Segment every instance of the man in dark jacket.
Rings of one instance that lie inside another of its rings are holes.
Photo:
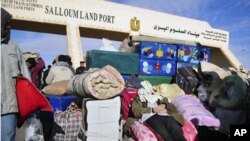
[[[81,60],[80,65],[76,70],[76,74],[82,74],[86,69],[84,65],[85,63],[86,62],[82,61]]]

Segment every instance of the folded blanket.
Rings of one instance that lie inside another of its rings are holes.
[[[176,107],[179,113],[181,113],[184,117],[186,119],[192,122],[195,126],[199,125],[201,126],[216,127],[220,127],[220,122],[218,118],[217,118],[209,111],[202,105],[197,97],[190,95],[183,95],[176,97],[173,101],[173,103]]]
[[[77,94],[77,95],[85,98],[90,97],[98,99],[105,99],[113,97],[121,93],[124,88],[125,84],[123,77],[121,75],[116,69],[109,65],[99,69],[97,68],[88,70],[84,74],[76,75],[70,80],[68,87],[70,92]]]

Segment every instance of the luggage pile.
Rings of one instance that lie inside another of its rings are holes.
[[[245,124],[249,121],[249,100],[250,102],[249,83],[246,74],[238,70],[220,67],[210,63],[211,52],[210,48],[205,47],[181,44],[169,44],[143,41],[139,43],[136,53],[129,53],[95,50],[88,51],[87,56],[87,71],[80,75],[76,75],[69,81],[67,91],[80,99],[81,103],[82,124],[75,139],[87,141],[116,141],[121,140],[150,141],[165,140],[169,138],[191,141],[219,140],[221,141],[229,139],[229,126],[235,124]],[[161,118],[172,127],[166,129],[164,124],[159,124]],[[68,111],[66,107],[60,110]],[[55,106],[50,99],[51,104]],[[70,104],[64,104],[69,106]]]
[[[94,68],[89,70],[82,74],[76,75],[70,79],[68,83],[67,90],[63,95],[59,96],[57,95],[45,94],[47,98],[52,106],[54,110],[54,128],[52,140],[59,141],[63,141],[67,140],[74,141],[78,140],[93,141],[103,140],[104,141],[116,141],[121,139],[121,100],[120,95],[124,88],[125,83],[123,78],[117,70],[109,65],[107,65],[101,68]]]

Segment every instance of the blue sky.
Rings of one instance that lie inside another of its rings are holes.
[[[244,66],[248,70],[250,70],[250,62],[247,61],[250,57],[250,0],[109,0],[118,3],[120,3],[137,7],[149,9],[162,12],[176,15],[194,19],[202,20],[208,22],[212,27],[224,30],[229,31],[230,35],[230,49],[240,61]],[[43,34],[39,34],[32,32],[26,32],[14,30],[12,33],[12,39],[16,40],[20,45],[22,51],[40,52],[45,61],[47,65],[51,63],[54,58],[57,54],[66,54],[67,51],[66,44],[67,46],[66,37],[61,35]],[[102,41],[93,39],[82,38],[82,45],[84,48],[84,55],[86,52],[86,48],[94,48],[99,49],[102,45]],[[115,46],[119,46],[120,42],[115,42]]]

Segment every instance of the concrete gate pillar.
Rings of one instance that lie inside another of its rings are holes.
[[[67,45],[68,55],[71,56],[72,60],[73,66],[76,70],[77,67],[79,67],[80,61],[84,60],[83,59],[83,53],[81,43],[81,39],[80,35],[79,26],[71,23],[72,24],[67,24]]]

